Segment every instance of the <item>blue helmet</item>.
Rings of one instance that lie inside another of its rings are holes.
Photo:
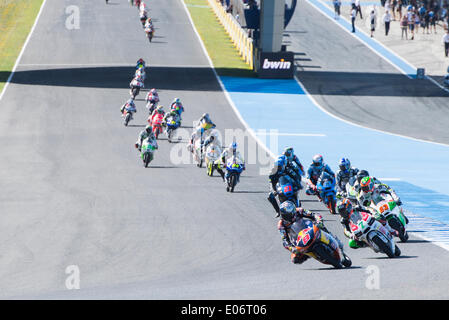
[[[339,167],[341,171],[346,172],[350,169],[350,164],[351,166],[349,159],[346,158],[342,158],[339,162]]]
[[[284,155],[282,155],[278,157],[275,163],[278,167],[284,168],[286,166],[287,160],[286,156]]]
[[[284,149],[284,151],[283,155],[285,155],[288,160],[291,161],[293,160],[294,152],[293,147],[288,147]]]

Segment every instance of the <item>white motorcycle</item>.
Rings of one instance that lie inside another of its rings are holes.
[[[400,256],[401,252],[395,243],[393,237],[385,227],[370,214],[363,212],[354,211],[350,218],[350,224],[351,230],[358,240],[363,241],[377,253],[385,253],[390,258]]]
[[[402,209],[393,199],[391,195],[387,194],[380,194],[383,200],[374,205],[373,202],[369,208],[375,215],[381,215],[385,218],[387,222],[390,227],[398,232],[400,240],[405,243],[408,240],[409,236],[407,232],[406,227],[408,220],[405,216]]]
[[[207,148],[205,154],[205,160],[207,171],[208,176],[213,176],[214,168],[215,170],[214,162],[219,159],[220,156],[222,151],[220,145],[210,144]]]

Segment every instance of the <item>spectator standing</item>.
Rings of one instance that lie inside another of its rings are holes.
[[[385,34],[387,37],[390,29],[391,15],[389,11],[390,10],[386,10],[384,15],[383,16],[383,21],[385,25]]]
[[[373,9],[370,13],[369,20],[370,18],[371,33],[371,37],[373,37],[376,25],[376,14],[374,10]]]
[[[420,23],[420,20],[419,13],[415,12],[414,14],[415,18],[414,17],[415,25],[415,30],[418,35]]]
[[[445,57],[448,57],[449,51],[449,30],[447,30],[445,35],[443,36],[442,41],[444,43],[444,47]]]
[[[407,15],[407,21],[408,25],[411,35],[412,35],[411,40],[414,40],[414,29],[415,23],[414,18],[414,14],[412,10],[408,10]]]
[[[434,28],[434,32],[436,35],[436,17],[435,13],[433,9],[432,8],[429,12],[430,22],[430,31],[432,31],[432,25]]]
[[[405,37],[407,41],[408,39],[407,34],[407,30],[408,24],[407,17],[405,14],[403,17],[402,15],[402,20],[400,21],[401,33],[401,39],[403,39],[405,33]]]
[[[424,15],[425,28],[427,32],[427,34],[429,34],[430,22],[430,13],[428,10]]]
[[[399,0],[398,3],[397,7],[397,11],[399,15],[399,21],[402,21],[402,14],[403,0]]]
[[[355,13],[359,13],[360,17],[360,19],[363,19],[362,14],[361,6],[360,4],[360,0],[355,0],[356,11],[358,11]]]
[[[357,11],[354,3],[352,6],[352,8],[350,14],[351,18],[352,28],[352,33],[355,33],[355,21],[357,13]]]
[[[395,21],[396,21],[396,9],[398,4],[398,0],[393,0],[392,2],[392,6],[390,12],[390,13],[392,16],[392,20]]]
[[[333,18],[338,19],[340,15],[341,4],[341,1],[339,0],[333,0],[335,16],[335,17]]]

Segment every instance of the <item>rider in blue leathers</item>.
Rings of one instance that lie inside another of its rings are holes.
[[[292,178],[293,181],[297,190],[301,189],[300,179],[301,177],[300,172],[299,174],[292,168],[292,164],[289,165],[289,162],[285,154],[281,154],[276,160],[269,176],[269,180],[271,185],[271,189],[267,199],[272,205],[277,214],[276,216],[279,216],[280,211],[279,205],[276,199],[276,186],[281,176],[286,175]],[[299,181],[297,180],[299,176]],[[300,164],[301,167],[299,169],[303,166]],[[291,154],[288,155],[291,156]]]
[[[337,192],[341,194],[345,194],[346,190],[346,185],[353,177],[355,180],[358,173],[360,171],[356,168],[351,167],[351,164],[348,158],[342,158],[339,162],[339,169],[336,176],[336,184]]]
[[[299,159],[294,153],[294,151],[292,147],[287,147],[284,150],[283,156],[284,154],[287,160],[286,167],[286,168],[289,173],[289,174],[295,181],[300,190],[301,188],[302,190],[301,180],[301,176],[304,176],[305,172],[304,173],[304,168]]]
[[[323,162],[323,157],[320,155],[316,155],[313,157],[313,161],[309,168],[307,172],[307,178],[311,183],[313,185],[308,186],[306,193],[308,195],[318,195],[316,189],[316,185],[321,176],[323,172],[326,172],[335,178],[335,174],[334,173],[328,165]]]

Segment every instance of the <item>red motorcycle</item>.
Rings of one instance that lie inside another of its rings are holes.
[[[163,131],[162,124],[164,115],[159,113],[155,115],[152,121],[152,130],[157,140],[159,135]]]

